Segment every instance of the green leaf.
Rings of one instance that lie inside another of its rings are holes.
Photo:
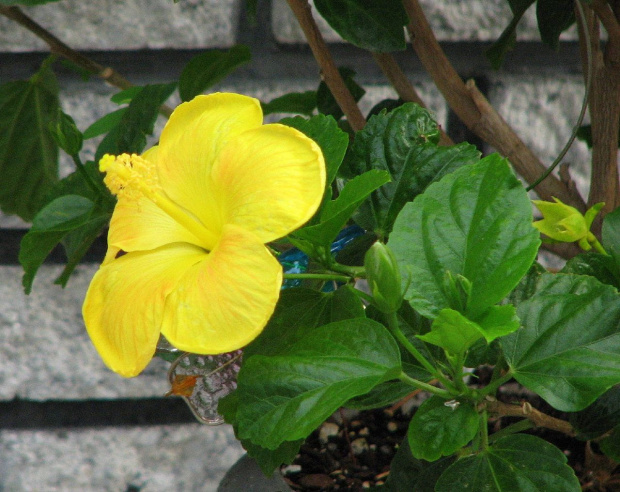
[[[323,18],[347,41],[356,46],[374,52],[382,52],[403,51],[406,47],[403,26],[407,24],[408,18],[399,0],[383,0],[379,2],[371,0],[315,0],[314,5]]]
[[[608,253],[614,257],[616,264],[620,265],[620,208],[618,208],[604,216],[602,230],[602,245]]]
[[[87,140],[108,132],[118,125],[119,125],[127,108],[121,108],[105,115],[93,123],[83,132],[83,138]]]
[[[133,96],[130,103],[123,113],[118,124],[110,129],[108,134],[100,144],[96,152],[95,161],[98,162],[105,153],[117,155],[125,152],[130,153],[141,153],[146,145],[146,136],[152,134],[155,122],[159,113],[159,108],[175,87],[175,83],[144,86]]]
[[[59,109],[58,95],[54,73],[45,64],[40,71],[28,81],[15,81],[0,85],[0,174],[2,178],[0,185],[0,206],[6,214],[16,214],[26,221],[31,221],[42,205],[43,197],[57,180],[58,164],[58,147],[49,129],[51,125],[55,124]]]
[[[320,113],[333,116],[336,121],[340,120],[344,114],[324,81],[321,81],[317,90],[317,108]],[[339,72],[347,88],[348,88],[356,102],[360,100],[366,91],[362,87],[357,84],[353,78],[357,72],[349,68],[344,67],[339,68]]]
[[[486,51],[486,55],[494,69],[499,69],[503,63],[506,53],[512,49],[516,42],[516,27],[527,10],[536,0],[508,0],[513,14],[513,18],[495,43]]]
[[[68,262],[56,282],[65,287],[70,275],[94,241],[108,224],[116,201],[102,182],[102,175],[98,170],[96,165],[92,161],[81,167],[81,172],[77,171],[58,181],[45,197],[46,205],[61,198],[66,201],[56,202],[59,206],[57,213],[63,213],[62,206],[67,206],[69,212],[75,211],[73,200],[67,200],[66,196],[78,196],[93,203],[92,212],[85,222],[74,229],[56,235],[52,232],[45,232],[45,219],[36,219],[41,227],[39,233],[35,230],[30,237],[28,233],[22,242],[22,250],[19,256],[29,263],[29,268],[25,269],[24,286],[28,291],[31,287],[32,280],[41,263],[57,243],[62,243]]]
[[[575,21],[574,4],[573,0],[537,0],[536,10],[538,27],[543,42],[555,50],[559,49],[559,40],[560,34],[571,26]]]
[[[498,338],[504,336],[517,330],[520,326],[520,321],[516,314],[515,306],[509,304],[498,306],[492,306],[480,316],[475,319],[475,320],[488,344]]]
[[[517,313],[521,320],[522,328],[500,340],[507,361],[516,380],[529,389],[537,393],[556,409],[572,412],[582,410],[612,386],[620,382],[620,297],[613,287],[602,284],[592,277],[563,274],[546,274],[539,283],[539,290],[529,299],[518,306]]]
[[[275,449],[286,441],[293,441],[305,438],[322,422],[349,399],[367,392],[380,383],[398,377],[401,371],[399,346],[385,327],[369,319],[352,319],[333,323],[319,327],[299,338],[284,354],[267,357],[255,355],[246,359],[238,376],[238,434],[241,439],[249,439],[255,444],[270,449]]]
[[[140,93],[144,86],[131,86],[126,89],[122,90],[115,94],[111,96],[110,100],[115,103],[120,105],[123,104],[129,104],[134,97],[139,93]]]
[[[507,296],[506,301],[516,306],[517,306],[522,302],[530,298],[538,289],[538,285],[543,275],[549,272],[537,262],[535,262],[511,293]]]
[[[289,464],[293,462],[304,440],[292,441],[286,441],[273,451],[254,444],[248,440],[240,440],[243,447],[247,452],[249,456],[253,458],[266,476],[271,476],[278,467],[283,464]],[[236,418],[238,407],[238,400],[236,391],[233,392],[220,399],[218,403],[218,413],[223,416],[226,422],[232,425],[236,435],[238,422]]]
[[[314,290],[302,288],[285,289],[281,293],[275,310],[266,327],[256,340],[243,350],[245,361],[254,354],[265,355],[280,355],[288,353],[289,348],[296,343],[300,337],[317,327],[335,321],[365,317],[365,311],[358,297],[350,286],[344,286],[331,293],[324,293]]]
[[[434,492],[435,488],[435,484],[445,469],[453,463],[454,457],[441,458],[431,463],[424,460],[419,460],[413,457],[409,445],[408,439],[406,437],[399,447],[390,465],[390,473],[384,487],[387,492]]]
[[[602,452],[607,456],[616,461],[616,462],[620,461],[620,424],[611,431],[610,435],[603,439],[598,443]]]
[[[567,261],[567,262],[560,272],[581,275],[588,275],[594,277],[602,283],[611,285],[620,290],[620,269],[614,256],[608,256],[592,252],[579,254]]]
[[[411,421],[408,431],[408,440],[412,455],[416,458],[434,462],[442,456],[449,456],[468,444],[478,432],[480,423],[480,418],[473,405],[463,402],[455,406],[448,406],[444,399],[434,396],[423,403],[415,413]]]
[[[589,440],[598,438],[620,424],[620,386],[614,386],[602,395],[594,402],[590,406],[579,412],[569,414],[570,422],[577,432],[577,438],[583,440]]]
[[[303,92],[289,93],[273,99],[267,103],[261,103],[264,115],[268,115],[274,113],[295,113],[310,116],[312,115],[317,106],[317,100],[316,91],[307,91]]]
[[[457,311],[447,308],[440,311],[431,326],[431,330],[428,334],[418,336],[421,340],[438,346],[455,355],[464,353],[467,350],[479,339],[483,337],[480,327],[475,323]]]
[[[119,124],[121,131],[118,138],[117,143],[120,152],[137,153],[141,152],[146,145],[146,136],[153,134],[154,124],[159,112],[159,108],[163,100],[167,98],[171,90],[175,87],[175,83],[168,84],[146,85],[131,101]]]
[[[280,123],[289,126],[298,130],[315,141],[320,147],[323,153],[326,165],[326,186],[329,187],[335,178],[341,165],[349,143],[349,136],[339,128],[337,123],[333,117],[320,114],[307,119],[301,117],[287,118],[280,120]]]
[[[346,167],[353,176],[372,169],[380,169],[390,172],[391,182],[385,185],[371,195],[370,199],[365,202],[356,216],[356,221],[365,229],[373,231],[380,237],[386,237],[392,229],[393,224],[403,206],[425,190],[428,185],[460,167],[478,161],[480,154],[473,146],[465,143],[450,147],[438,147],[439,128],[428,111],[413,103],[407,103],[389,112],[383,112],[371,118],[365,128],[356,134],[356,138],[346,159]]]
[[[37,271],[40,266],[56,244],[71,231],[88,223],[91,217],[95,204],[90,200],[84,197],[76,195],[67,195],[54,200],[43,208],[35,217],[30,231],[23,237],[20,247],[19,260],[25,271],[22,281],[26,295],[30,293],[33,281]]]
[[[67,258],[67,262],[60,275],[55,281],[55,283],[65,287],[71,275],[95,240],[106,228],[109,224],[112,214],[111,210],[107,211],[105,207],[96,206],[93,211],[88,221],[81,226],[69,232],[62,238],[61,243],[65,251]]]
[[[433,319],[442,308],[459,309],[451,304],[452,294],[446,290],[446,274],[463,276],[472,284],[465,313],[471,320],[481,316],[489,307],[502,300],[517,284],[533,263],[540,243],[539,236],[532,224],[531,204],[524,188],[511,171],[506,160],[494,154],[473,165],[462,168],[431,185],[411,203],[406,204],[396,222],[388,243],[400,264],[405,286],[411,280],[405,298],[423,315]]]
[[[179,79],[179,93],[182,101],[188,101],[192,99],[225,78],[237,68],[251,61],[251,55],[249,47],[240,44],[234,46],[227,50],[212,50],[195,56],[187,63],[182,72]]]
[[[366,394],[356,397],[346,402],[345,407],[360,410],[366,410],[382,408],[392,404],[412,393],[412,386],[400,381],[389,381],[380,384],[375,387]]]
[[[389,174],[383,171],[371,170],[346,183],[336,200],[328,201],[323,207],[318,224],[302,228],[294,232],[291,237],[312,243],[327,250],[342,228],[348,221],[353,213],[372,191],[389,181]]]
[[[255,460],[265,475],[270,477],[281,465],[293,463],[304,441],[303,439],[295,441],[285,441],[274,450],[268,449],[254,444],[248,440],[241,440],[241,443],[247,454]]]
[[[572,469],[567,465],[567,459],[560,449],[535,436],[519,434],[502,437],[484,452],[458,460],[445,471],[438,480],[435,488],[435,492],[452,492],[456,490],[464,490],[492,492],[536,491],[550,491],[575,492],[582,491],[579,482]]]

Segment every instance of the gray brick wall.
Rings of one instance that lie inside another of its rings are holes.
[[[232,46],[238,39],[251,44],[254,62],[222,83],[217,89],[236,91],[268,100],[289,91],[316,88],[319,73],[302,39],[284,0],[259,1],[261,23],[256,28],[244,23],[241,0],[159,0],[91,1],[65,0],[55,4],[25,9],[32,17],[76,49],[96,51],[102,63],[111,65],[137,83],[166,81],[178,75],[182,62],[192,55],[184,50]],[[95,490],[121,491],[133,485],[149,491],[170,490],[212,491],[227,468],[243,453],[227,426],[212,428],[186,424],[170,426],[33,429],[0,427],[0,491]],[[166,390],[166,364],[155,360],[139,378],[125,380],[106,370],[86,336],[80,314],[83,295],[97,265],[82,265],[65,290],[52,284],[61,267],[45,264],[29,298],[21,292],[21,269],[16,265],[0,265],[0,403],[7,407],[17,399],[31,402],[160,397]],[[453,59],[465,76],[475,75],[488,80],[488,96],[497,109],[546,163],[552,161],[568,137],[580,108],[582,91],[576,48],[572,44],[563,45],[559,63],[549,50],[536,44],[522,52],[518,46],[515,61],[503,72],[492,72],[478,52],[477,42],[491,40],[498,36],[511,15],[505,0],[446,1],[423,3],[442,40],[450,41]],[[95,80],[83,85],[66,73],[61,79],[63,108],[75,117],[81,130],[116,106],[108,100],[115,90]],[[338,36],[322,23],[328,42],[335,44],[337,63],[353,66],[367,92],[360,104],[365,113],[379,100],[396,96],[370,58],[340,44]],[[0,17],[0,83],[24,74],[20,64],[30,52],[46,51],[44,45],[22,28]],[[449,121],[447,106],[410,52],[397,55],[412,81],[444,127]],[[590,156],[584,145],[577,143],[567,156],[585,193],[585,165]],[[528,12],[519,39],[538,40],[533,12]],[[0,230],[27,227],[20,219],[0,215]],[[155,65],[145,49],[175,49]],[[63,175],[71,171],[70,161],[63,159],[61,167]],[[95,142],[87,143],[85,157],[94,151]],[[574,40],[574,32],[564,38]]]

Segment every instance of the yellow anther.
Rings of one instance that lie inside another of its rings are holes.
[[[160,188],[156,172],[154,168],[153,164],[136,154],[123,154],[119,156],[112,156],[107,154],[100,160],[99,169],[107,174],[103,181],[113,194],[118,196],[122,195],[126,198],[137,200],[141,195],[153,199],[153,196],[160,192]]]

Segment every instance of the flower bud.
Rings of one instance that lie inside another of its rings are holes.
[[[537,200],[532,201],[543,214],[543,219],[532,223],[535,227],[553,241],[566,242],[577,242],[581,248],[587,250],[591,249],[590,243],[596,240],[589,230],[595,217],[605,204],[603,203],[598,203],[588,210],[585,215],[573,207],[565,204],[553,196],[555,203]]]
[[[397,262],[391,250],[384,244],[380,242],[375,242],[365,255],[365,268],[367,281],[376,307],[381,311],[385,313],[392,313],[397,311],[402,303],[401,278]]]
[[[73,156],[77,154],[81,149],[83,144],[83,134],[78,130],[72,117],[59,110],[56,122],[50,123],[49,128],[51,135],[59,147],[65,151],[68,155]]]

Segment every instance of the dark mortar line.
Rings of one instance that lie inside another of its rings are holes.
[[[0,402],[0,429],[18,430],[16,429],[43,430],[65,428],[136,426],[164,425],[198,423],[183,400],[175,397],[165,398],[68,401],[44,401],[40,402],[18,399],[10,401]]]
[[[458,72],[462,74],[505,74],[556,75],[560,72],[571,74],[581,73],[581,66],[578,42],[561,42],[559,51],[555,52],[540,42],[522,42],[506,55],[506,61],[501,72],[494,72],[483,52],[492,45],[488,42],[443,42],[442,46]],[[226,84],[250,80],[255,81],[293,79],[318,79],[318,68],[307,45],[280,45],[263,34],[257,35],[250,32],[240,38],[251,47],[253,58],[251,63],[237,70],[225,80]],[[111,66],[135,83],[166,81],[177,78],[185,65],[194,55],[209,50],[183,49],[145,50],[126,51],[84,51],[83,53],[104,66]],[[350,66],[358,72],[360,80],[387,83],[369,53],[353,46],[339,43],[329,45],[337,64]],[[48,54],[43,52],[0,53],[0,82],[31,77]],[[409,46],[405,52],[395,52],[394,56],[408,75],[412,77],[426,76],[423,67]],[[79,80],[79,76],[58,64],[57,70],[59,77]]]
[[[7,266],[14,266],[19,265],[18,255],[20,243],[27,230],[19,229],[0,229],[0,265]],[[100,263],[104,258],[107,247],[106,235],[102,235],[96,239],[82,259],[80,263]],[[57,245],[46,259],[44,264],[66,264],[66,256],[61,245]]]

